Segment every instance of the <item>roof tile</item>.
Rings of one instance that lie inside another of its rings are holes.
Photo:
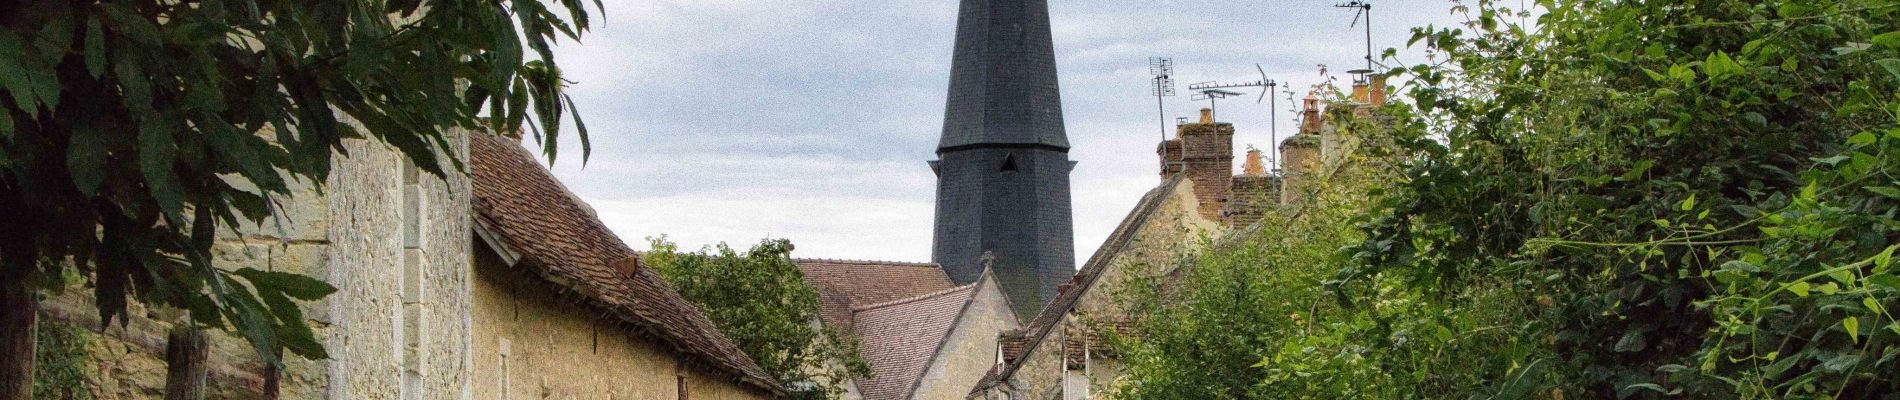
[[[520,146],[489,135],[474,135],[470,144],[473,175],[473,206],[477,222],[522,255],[522,264],[549,281],[564,286],[634,326],[650,332],[682,353],[709,362],[714,369],[736,375],[743,383],[771,392],[779,392],[778,383],[723,335],[698,307],[682,298],[654,272],[640,265],[637,254],[601,223],[592,209],[570,192]]]

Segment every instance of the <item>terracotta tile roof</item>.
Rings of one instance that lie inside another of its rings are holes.
[[[655,273],[641,265],[634,252],[597,219],[592,209],[573,195],[527,152],[515,143],[487,135],[472,135],[470,146],[473,180],[473,205],[476,221],[485,231],[496,236],[521,257],[519,263],[540,276],[605,309],[637,329],[673,346],[675,350],[709,365],[712,369],[734,375],[739,381],[754,388],[778,394],[780,385],[716,329],[699,308],[682,298]]]
[[[858,387],[866,400],[898,399],[905,397],[925,371],[943,339],[950,331],[975,292],[976,284],[970,284],[914,297],[858,307],[853,310],[854,323],[860,333],[860,353],[872,369],[872,377],[858,381]]]
[[[944,271],[935,264],[874,261],[817,259],[795,259],[807,282],[819,292],[821,301],[821,318],[825,324],[845,334],[854,334],[851,310],[855,308],[942,291],[954,286]]]
[[[1027,348],[1029,338],[1026,336],[1027,330],[1019,328],[1007,331],[999,336],[998,341],[1002,354],[1005,363],[1012,364],[1019,360]]]
[[[1185,179],[1183,175],[1175,175],[1145,195],[1070,281],[1069,285],[1058,293],[1025,328],[1027,340],[1025,353],[1034,351],[1043,344],[1044,338],[1059,325],[1063,318],[1108,266],[1115,256],[1124,250],[1132,240],[1134,235],[1175,191],[1181,180]],[[1007,380],[1023,363],[1011,363],[1006,365],[998,379]]]

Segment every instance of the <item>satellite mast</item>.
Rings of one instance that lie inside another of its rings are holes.
[[[1175,86],[1172,77],[1172,59],[1168,57],[1150,57],[1150,68],[1152,77],[1152,95],[1157,98],[1157,109],[1160,120],[1162,140],[1167,140],[1167,124],[1163,97],[1175,96]]]
[[[1366,21],[1367,25],[1365,29],[1366,35],[1366,69],[1370,70],[1374,68],[1373,59],[1373,54],[1371,40],[1371,27],[1370,16],[1372,5],[1368,0],[1353,0],[1346,3],[1336,4],[1335,7],[1342,8],[1353,8],[1357,9],[1351,26],[1356,26],[1362,15]]]
[[[1210,100],[1210,110],[1214,99],[1222,98],[1240,93],[1220,91],[1224,93],[1218,96],[1207,93],[1211,90],[1253,87],[1263,88],[1261,95],[1256,101],[1256,105],[1268,99],[1279,83],[1267,78],[1263,68],[1257,63],[1256,68],[1261,76],[1261,80],[1250,82],[1227,83],[1215,82],[1204,82],[1190,85],[1190,90],[1201,91],[1204,95],[1196,95],[1195,100],[1206,99]],[[1277,141],[1277,100],[1268,105],[1271,120],[1270,129],[1272,133],[1270,141]],[[1277,159],[1277,153],[1274,158]]]

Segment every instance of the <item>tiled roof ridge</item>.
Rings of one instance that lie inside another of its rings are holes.
[[[880,266],[915,267],[925,267],[940,268],[940,265],[932,262],[913,262],[882,260],[858,259],[817,258],[792,258],[793,263],[823,263]]]
[[[1185,174],[1177,174],[1161,185],[1147,193],[1109,238],[1072,278],[1078,284],[1068,292],[1080,292],[1091,286],[1112,258],[1110,254],[1117,252],[1133,238],[1135,232],[1160,205],[1165,203],[1164,199],[1175,194],[1175,189],[1184,178]],[[1073,293],[1061,293],[1024,327],[1028,338],[1022,357],[1027,357],[1039,347],[1060,319],[1053,315],[1067,312],[1081,295]],[[1007,364],[998,377],[998,381],[1007,380],[1024,363]]]
[[[961,291],[970,290],[974,288],[977,283],[962,285],[910,297],[869,304],[861,306],[852,307],[851,311],[854,313],[864,311],[893,306],[920,301],[955,293]]]
[[[484,198],[483,181],[476,179],[471,186],[471,210],[478,225],[485,229],[493,229],[501,241],[520,251],[529,271],[565,290],[578,295],[668,344],[685,358],[704,360],[721,373],[735,375],[738,381],[775,394],[783,394],[780,384],[716,328],[700,307],[681,297],[660,276],[645,268],[635,268],[630,275],[612,264],[635,255],[632,249],[601,221],[593,208],[558,180],[547,166],[537,163],[533,155],[516,143],[476,134],[470,139],[469,172],[473,177],[485,170],[526,180],[498,179],[488,185],[502,184],[495,198]],[[589,254],[574,248],[546,249],[547,238],[527,239],[519,230],[535,228],[522,225],[523,219],[498,216],[509,203],[506,199],[538,195],[543,197],[560,196],[541,200],[555,202],[546,208],[560,218],[563,206],[571,206],[580,216],[573,226],[594,237],[582,239],[596,242],[577,244],[594,248],[601,253]],[[477,159],[483,151],[498,153],[495,159],[484,162]],[[604,276],[589,276],[588,272],[606,272],[619,279],[596,280]],[[552,258],[541,257],[548,251],[561,251]],[[658,298],[642,298],[641,293]]]

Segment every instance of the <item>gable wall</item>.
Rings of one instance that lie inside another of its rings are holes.
[[[1218,234],[1218,224],[1202,216],[1190,180],[1181,180],[1168,198],[1162,200],[1155,211],[1139,226],[1126,246],[1113,254],[1107,254],[1109,265],[1078,300],[1074,310],[1066,315],[1061,325],[1033,346],[1024,357],[1023,364],[1010,378],[1012,386],[1019,389],[1018,398],[1040,399],[1060,397],[1064,394],[1066,346],[1061,345],[1067,338],[1093,328],[1098,321],[1117,321],[1122,315],[1117,297],[1123,285],[1136,273],[1160,273],[1191,250],[1199,247],[1203,236]],[[1119,375],[1119,368],[1091,369],[1089,381],[1090,392],[1105,393]]]
[[[979,283],[979,289],[946,339],[910,397],[914,399],[954,399],[964,396],[994,365],[996,337],[1002,331],[1016,328],[1019,323],[993,278]]]

